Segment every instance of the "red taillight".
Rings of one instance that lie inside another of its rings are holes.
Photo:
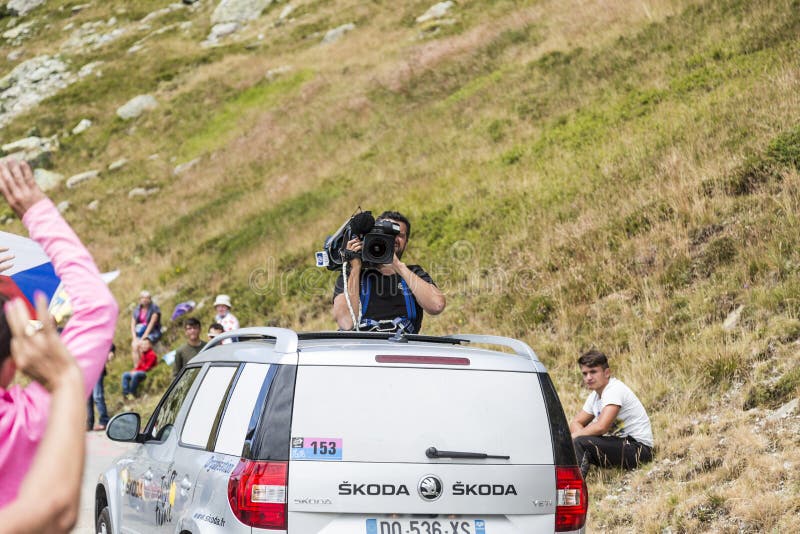
[[[556,467],[556,478],[557,500],[555,523],[556,532],[574,531],[584,527],[588,508],[588,490],[578,467]]]
[[[288,462],[277,462],[255,461],[242,459],[231,474],[228,485],[228,498],[232,511],[241,522],[252,527],[277,530],[285,530],[287,523],[287,506],[286,501],[288,469]]]

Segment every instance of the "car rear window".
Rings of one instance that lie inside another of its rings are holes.
[[[519,372],[381,367],[301,366],[298,371],[292,427],[292,439],[315,438],[341,444],[343,461],[388,462],[413,462],[428,461],[424,453],[431,446],[439,450],[485,453],[491,455],[508,455],[513,464],[553,464],[553,451],[548,415],[537,374]],[[505,463],[505,460],[489,459],[478,463]]]

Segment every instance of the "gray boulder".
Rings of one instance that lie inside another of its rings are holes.
[[[6,7],[9,11],[18,15],[19,16],[23,16],[34,9],[45,3],[46,0],[10,0],[6,5]]]
[[[99,171],[95,170],[91,170],[71,176],[66,182],[66,186],[71,189],[84,182],[97,178],[99,175]]]
[[[176,176],[180,175],[186,172],[195,166],[200,162],[201,158],[198,157],[187,162],[177,165],[173,170],[173,174]]]
[[[234,33],[244,26],[247,22],[258,18],[264,10],[271,4],[273,0],[222,0],[217,6],[212,14],[211,19],[212,28],[207,38],[202,44],[205,46],[213,46],[222,38]]]
[[[125,158],[121,158],[109,164],[108,169],[110,171],[115,171],[125,166],[128,162],[129,161]]]
[[[73,135],[77,135],[87,130],[92,125],[92,121],[88,119],[82,119],[71,131]]]
[[[67,66],[60,58],[43,55],[25,61],[19,64],[9,73],[0,80],[0,126],[7,124],[15,117],[29,110],[45,99],[55,94],[75,81],[76,77],[68,71]]]
[[[45,192],[54,189],[64,180],[64,175],[44,169],[38,168],[34,170],[34,178],[38,186]]]
[[[272,0],[222,0],[215,9],[211,17],[211,23],[214,25],[229,22],[237,22],[242,23],[251,20],[257,19],[261,14],[272,2]]]
[[[216,24],[214,25],[211,30],[209,35],[206,40],[206,43],[214,44],[220,39],[234,33],[241,28],[241,23],[235,21]]]
[[[341,39],[346,33],[355,29],[355,23],[347,23],[336,28],[329,30],[325,35],[322,40],[322,44],[330,44],[335,42]]]
[[[157,108],[158,103],[154,97],[148,94],[144,95],[139,95],[130,100],[124,105],[117,109],[116,113],[122,120],[129,120],[137,117],[146,111],[149,111]]]
[[[448,0],[448,1],[438,3],[429,8],[423,15],[417,17],[416,22],[421,23],[427,22],[427,21],[444,17],[454,4],[453,1]]]
[[[58,150],[59,146],[57,135],[49,138],[31,137],[21,139],[2,145],[1,148],[7,155],[1,159],[14,159],[18,161],[27,161],[36,166],[48,166],[50,162],[50,157],[53,152]]]
[[[287,4],[282,10],[278,18],[279,21],[283,21],[287,19],[292,12],[294,11],[294,7],[290,4]]]
[[[70,206],[70,202],[66,200],[59,202],[56,206],[57,210],[62,214],[68,210]]]
[[[140,187],[136,187],[129,191],[128,198],[142,197],[146,197],[156,193],[160,190],[158,187],[148,188]]]

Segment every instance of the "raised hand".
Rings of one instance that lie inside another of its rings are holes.
[[[27,162],[19,162],[12,159],[10,160],[0,161],[0,191],[16,214],[21,218],[30,207],[40,200],[46,198],[44,194],[36,183],[31,169]]]

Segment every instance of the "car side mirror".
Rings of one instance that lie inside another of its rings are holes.
[[[139,414],[132,412],[126,412],[113,417],[107,425],[106,434],[111,440],[125,442],[133,442],[138,441],[140,426],[140,418]]]

